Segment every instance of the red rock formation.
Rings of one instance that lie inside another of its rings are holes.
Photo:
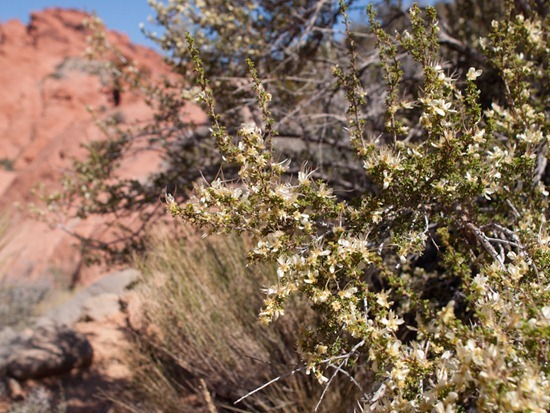
[[[21,207],[14,217],[9,243],[1,255],[9,260],[8,274],[19,276],[38,276],[48,273],[69,274],[74,270],[79,258],[77,251],[69,247],[74,240],[58,229],[54,230],[31,219],[25,211],[29,203],[33,201],[32,189],[36,184],[55,185],[62,172],[71,165],[71,158],[82,156],[81,144],[102,138],[86,108],[86,104],[101,110],[105,116],[116,114],[125,120],[146,119],[151,112],[139,97],[129,92],[117,97],[102,85],[100,77],[94,73],[94,63],[85,59],[87,31],[82,22],[88,16],[78,10],[48,9],[42,12],[33,13],[29,25],[12,20],[0,26],[0,117],[0,210],[8,210],[14,205]],[[111,42],[128,58],[153,75],[169,71],[160,56],[150,49],[132,44],[127,36],[112,31],[107,33]],[[132,163],[127,164],[125,173],[141,175],[158,167],[158,159],[150,156],[135,160],[141,167],[132,169]],[[87,233],[93,232],[98,220],[83,223],[76,221],[69,224]]]

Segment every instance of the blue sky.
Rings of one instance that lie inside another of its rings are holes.
[[[139,22],[145,23],[147,28],[147,17],[153,14],[146,0],[0,0],[0,22],[4,22],[15,17],[27,24],[31,12],[41,10],[50,7],[74,8],[90,12],[96,11],[98,16],[102,19],[108,28],[128,34],[134,43],[144,44],[151,47],[154,45],[144,37],[139,28]]]
[[[148,30],[154,31],[155,27],[148,23],[147,17],[153,14],[153,13],[146,0],[0,0],[0,22],[4,22],[15,17],[27,24],[31,12],[41,10],[50,7],[74,8],[90,12],[95,11],[104,22],[109,29],[113,29],[127,34],[131,38],[133,42],[146,45],[150,47],[156,48],[153,42],[149,41],[141,32],[139,28],[139,23],[144,23]],[[403,3],[408,6],[414,1],[412,0],[404,0]],[[432,3],[434,0],[420,0],[419,3]],[[359,4],[365,4],[369,1],[360,1]]]

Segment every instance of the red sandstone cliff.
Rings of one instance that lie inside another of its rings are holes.
[[[148,118],[150,110],[139,97],[128,92],[122,95],[119,103],[102,84],[99,76],[93,72],[93,63],[83,58],[88,34],[82,22],[88,15],[75,10],[49,9],[42,12],[33,13],[29,25],[12,20],[0,26],[0,212],[19,207],[14,216],[8,244],[0,257],[0,261],[8,262],[8,274],[15,276],[39,276],[51,273],[67,275],[73,273],[79,259],[78,252],[70,247],[74,240],[60,230],[32,220],[25,211],[29,202],[34,201],[30,191],[37,184],[54,185],[63,171],[70,166],[72,158],[82,156],[82,144],[102,137],[86,109],[86,105],[101,109],[104,116],[115,114],[128,121]],[[133,45],[126,35],[110,31],[109,39],[129,60],[137,62],[137,66],[154,75],[167,72],[167,68],[158,54],[144,47]],[[126,165],[127,173],[143,174],[158,167],[158,159],[142,154],[140,159],[133,160],[141,167],[132,169],[132,161]],[[74,222],[69,224],[87,233],[93,233],[96,222]]]

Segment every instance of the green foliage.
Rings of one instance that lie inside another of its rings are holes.
[[[362,401],[364,411],[464,411],[475,407],[479,411],[547,411],[550,407],[550,383],[548,331],[550,325],[549,276],[548,192],[542,178],[548,156],[549,130],[546,93],[540,86],[548,84],[548,17],[538,15],[534,6],[526,17],[508,1],[504,20],[492,22],[492,32],[481,44],[502,79],[504,101],[484,110],[479,101],[481,93],[476,83],[483,72],[471,66],[466,73],[451,73],[442,66],[437,35],[439,29],[435,9],[413,6],[409,12],[411,29],[390,36],[379,26],[372,9],[370,23],[377,38],[384,75],[388,85],[386,127],[391,140],[380,139],[361,119],[365,94],[358,76],[357,52],[352,38],[348,42],[350,60],[346,69],[337,68],[334,73],[346,92],[348,137],[370,185],[352,201],[334,196],[329,182],[313,178],[313,171],[303,168],[294,179],[285,179],[291,160],[279,161],[271,144],[276,123],[267,105],[271,97],[252,65],[248,64],[263,122],[243,125],[234,136],[217,113],[213,93],[197,44],[188,36],[189,49],[202,99],[212,119],[213,135],[227,165],[238,169],[236,181],[218,179],[196,186],[194,198],[182,206],[168,195],[168,211],[214,233],[238,232],[251,234],[257,244],[248,252],[251,261],[277,262],[277,276],[267,290],[260,318],[266,324],[284,315],[286,301],[297,295],[307,300],[322,320],[304,347],[308,371],[327,384],[340,371],[359,364],[375,373],[377,390],[364,393]],[[422,72],[422,83],[415,98],[400,95],[403,54],[409,57]],[[336,362],[340,368],[330,376],[325,366]],[[414,141],[408,134],[405,124],[416,131]]]

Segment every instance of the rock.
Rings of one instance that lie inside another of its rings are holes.
[[[63,172],[72,169],[72,159],[82,160],[85,153],[82,145],[105,138],[87,109],[87,105],[95,108],[102,119],[111,116],[128,123],[152,118],[152,111],[139,94],[124,92],[118,102],[113,102],[113,91],[105,88],[105,80],[97,62],[84,58],[89,33],[81,23],[90,15],[80,11],[51,8],[32,14],[28,26],[16,20],[0,21],[0,134],[2,140],[0,151],[0,212],[10,211],[14,204],[21,206],[13,219],[8,245],[0,254],[0,262],[6,261],[7,275],[13,277],[38,277],[46,273],[67,274],[67,278],[78,271],[81,256],[73,246],[75,239],[59,227],[54,228],[27,215],[26,206],[37,201],[31,191],[39,184],[52,191],[60,188],[59,181]],[[128,60],[133,62],[154,80],[170,73],[170,68],[159,54],[148,48],[133,44],[127,36],[106,29],[106,37]],[[136,155],[130,157],[122,163],[116,173],[122,176],[145,181],[149,174],[160,170],[163,159],[154,151],[136,151]],[[84,237],[93,236],[108,239],[112,234],[102,217],[92,217],[84,222],[75,218],[63,223],[68,230],[77,232]],[[105,269],[84,268],[74,281],[84,284],[95,280]],[[200,124],[204,116],[198,107],[189,107],[189,120]],[[137,225],[141,222],[132,217],[125,225]]]
[[[144,336],[155,337],[162,342],[164,339],[164,334],[159,326],[152,323],[145,313],[145,307],[147,303],[146,299],[137,291],[129,291],[120,299],[126,318],[127,326],[139,335],[143,334]]]
[[[66,373],[75,368],[83,368],[89,366],[93,357],[93,349],[85,336],[64,326],[54,325],[36,327],[30,335],[27,333],[20,335],[18,339],[12,340],[8,346],[10,356],[0,362],[0,371],[4,370],[6,376],[19,380],[36,379]]]
[[[10,327],[6,327],[0,333],[0,378],[6,376],[9,362],[12,356],[25,347],[25,344],[31,339],[33,334],[32,330],[28,328],[18,332],[14,329]]]
[[[8,394],[11,399],[15,401],[20,401],[24,399],[25,397],[25,393],[20,384],[18,381],[10,377],[7,381],[7,386]]]
[[[10,327],[0,330],[0,378],[8,376],[19,380],[36,379],[68,372],[74,368],[85,367],[91,363],[93,355],[92,347],[84,335],[73,330],[69,327],[81,320],[86,321],[96,321],[120,312],[120,297],[127,292],[126,288],[139,279],[140,273],[133,268],[108,274],[90,286],[80,291],[69,301],[56,307],[38,320],[34,327],[18,331]]]
[[[80,314],[80,321],[98,321],[114,314],[120,311],[120,303],[118,294],[106,293],[91,297],[83,304]]]
[[[125,270],[117,271],[106,275],[96,282],[88,287],[81,290],[72,298],[68,301],[51,310],[44,316],[39,319],[37,323],[40,325],[56,324],[73,325],[84,317],[83,308],[90,298],[99,296],[105,294],[113,294],[117,296],[117,300],[124,293],[125,289],[138,279],[141,273],[138,270],[130,268]],[[113,305],[111,305],[110,310],[113,310]],[[103,300],[109,301],[108,298]],[[93,301],[91,305],[94,306]]]
[[[141,296],[135,291],[129,291],[121,297],[121,302],[124,308],[128,325],[133,331],[140,332],[144,328],[145,324],[144,316],[143,311],[143,305]]]
[[[6,345],[14,340],[18,337],[18,334],[14,328],[10,327],[5,327],[4,329],[0,330],[0,357],[2,354],[2,348]]]
[[[124,270],[113,272],[106,275],[96,282],[88,287],[87,290],[91,296],[97,295],[103,293],[113,293],[119,295],[123,294],[126,289],[133,283],[137,281],[140,275],[139,269],[129,268]]]

